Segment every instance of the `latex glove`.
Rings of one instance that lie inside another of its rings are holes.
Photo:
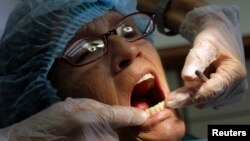
[[[72,141],[76,140],[89,141],[118,141],[119,137],[113,129],[126,126],[133,126],[142,124],[147,118],[147,114],[141,110],[135,108],[129,107],[115,106],[111,106],[89,99],[74,99],[68,98],[66,101],[55,104],[41,112],[25,120],[6,128],[0,130],[0,140],[3,141],[45,141],[59,140],[62,141]]]
[[[188,14],[180,29],[180,33],[187,39],[193,42],[193,46],[188,55],[182,72],[182,76],[185,86],[174,91],[170,95],[167,101],[168,106],[176,108],[183,107],[190,105],[194,105],[198,107],[218,107],[238,101],[246,91],[248,86],[246,75],[247,75],[244,57],[244,53],[242,40],[242,36],[239,29],[238,12],[237,7],[227,7],[211,6],[212,5],[196,9],[195,9]],[[208,80],[204,82],[197,78],[195,74],[196,69],[208,73]]]

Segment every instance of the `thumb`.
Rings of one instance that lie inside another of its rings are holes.
[[[137,108],[121,106],[111,106],[111,107],[105,110],[101,109],[100,110],[101,117],[105,119],[104,120],[108,122],[112,128],[116,128],[128,126],[135,126],[140,125],[145,122],[148,117],[148,115],[142,110]]]
[[[195,71],[198,70],[199,70],[202,72],[214,61],[218,58],[218,53],[216,48],[214,48],[210,42],[205,40],[200,39],[194,42],[194,47],[191,49],[186,58],[185,64],[182,71],[182,78],[185,80],[194,80],[197,76],[195,75]]]
[[[175,90],[170,93],[165,101],[167,106],[171,108],[181,108],[186,107],[193,104],[193,101],[192,100],[193,94],[192,90],[185,87],[180,87],[182,88],[179,88]]]

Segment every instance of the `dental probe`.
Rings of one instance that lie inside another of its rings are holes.
[[[164,101],[162,101],[160,102],[154,106],[149,108],[144,111],[150,116],[154,114],[163,110],[163,109],[168,107],[167,103]],[[205,74],[198,70],[196,70],[195,73],[198,77],[199,78],[205,82],[209,79],[205,76]]]
[[[209,79],[203,74],[205,73],[200,72],[202,71],[196,70],[195,73],[198,77],[199,78],[205,82]]]

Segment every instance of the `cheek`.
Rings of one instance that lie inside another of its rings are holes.
[[[146,46],[142,48],[144,50],[142,51],[145,56],[146,56],[147,60],[153,63],[157,68],[162,69],[162,65],[161,62],[160,57],[157,51],[151,44],[147,44]]]
[[[165,74],[162,64],[159,54],[155,48],[151,45],[148,45],[144,50],[143,52],[149,62],[151,62],[158,71],[160,71],[160,73]]]
[[[102,65],[96,65],[96,66],[83,73],[80,70],[75,73],[79,75],[75,75],[74,78],[74,83],[75,83],[74,87],[78,87],[75,89],[78,89],[77,94],[79,97],[95,99],[96,100],[110,105],[117,104],[117,94],[115,93],[115,89],[112,77],[109,77],[108,69],[106,67],[102,67]]]
[[[154,57],[153,62],[154,60],[154,64],[156,64],[156,65],[159,69],[160,70],[162,71],[163,69],[162,63],[161,62],[160,57],[158,53],[154,48],[153,50],[155,51],[152,51],[152,56]]]
[[[146,140],[169,141],[178,141],[184,136],[185,132],[185,125],[183,121],[184,120],[176,119],[178,118],[174,118],[163,122],[156,128],[149,130],[146,132],[142,132],[138,134],[138,137],[142,139],[142,140]]]

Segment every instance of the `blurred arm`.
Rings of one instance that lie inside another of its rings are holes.
[[[165,11],[165,27],[176,33],[179,33],[179,28],[181,24],[185,17],[186,13],[187,13],[195,8],[200,7],[207,5],[207,3],[203,0],[169,0],[167,7]],[[140,12],[141,11],[149,13],[153,13],[157,10],[158,4],[160,0],[137,0],[138,2],[137,8]]]

